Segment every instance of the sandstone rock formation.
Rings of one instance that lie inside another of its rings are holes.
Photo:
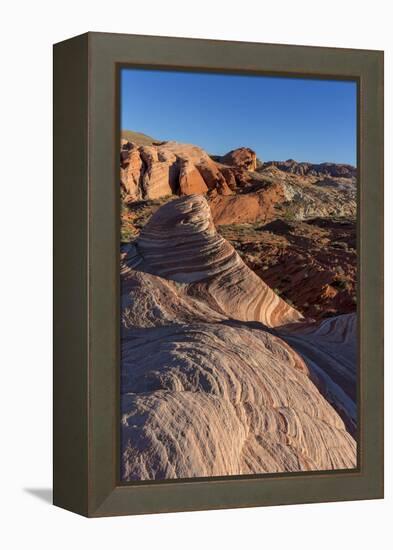
[[[290,325],[279,331],[283,339],[304,358],[312,374],[311,378],[314,380],[320,391],[338,412],[343,420],[349,433],[355,437],[357,426],[356,393],[357,389],[357,353],[356,348],[357,328],[356,317],[354,313],[328,318],[317,324],[311,323],[302,326]]]
[[[248,148],[243,147],[232,151],[223,156],[210,157],[204,150],[197,146],[170,141],[166,142],[150,142],[148,137],[144,136],[134,143],[123,138],[121,142],[121,186],[124,202],[129,205],[142,200],[152,200],[172,195],[206,194],[211,205],[215,224],[241,223],[258,221],[267,222],[279,216],[300,220],[329,216],[354,217],[356,212],[356,169],[348,165],[298,163],[294,161],[258,163],[255,152]]]
[[[132,267],[138,258],[138,269],[180,283],[194,283],[193,287],[188,289],[188,293],[195,293],[201,301],[214,305],[214,309],[234,319],[259,321],[270,327],[281,325],[301,319],[302,315],[281,299],[252,271],[244,263],[231,245],[218,234],[213,223],[208,203],[201,195],[192,195],[168,203],[160,208],[145,227],[129,251],[125,260]]]
[[[122,477],[125,481],[352,468],[356,466],[356,445],[353,435],[356,429],[356,393],[354,389],[354,345],[355,333],[353,316],[326,320],[320,324],[304,319],[298,311],[286,303],[245,265],[235,250],[215,229],[207,200],[201,195],[189,195],[174,200],[160,207],[142,230],[138,238],[124,247],[122,258],[122,383],[122,411],[121,426]]]
[[[281,185],[273,182],[266,185],[262,185],[254,192],[245,192],[229,196],[224,196],[221,194],[210,194],[209,199],[209,203],[214,221],[215,225],[221,225],[258,222],[265,223],[275,218],[277,214],[277,205],[284,203],[285,199],[285,195]]]
[[[292,302],[304,314],[316,319],[356,311],[356,245],[354,235],[356,231],[356,169],[348,165],[299,163],[291,159],[283,162],[272,161],[261,164],[251,149],[243,147],[221,156],[209,156],[201,147],[172,141],[160,142],[143,134],[128,131],[121,143],[122,239],[126,241],[137,236],[150,217],[162,204],[182,195],[200,194],[205,196],[209,204],[215,225],[222,228],[222,234],[230,239],[247,265],[281,295]],[[280,230],[280,224],[288,229]]]
[[[290,300],[304,316],[318,319],[356,311],[357,269],[356,234],[356,219],[315,218],[306,222],[277,219],[269,223],[245,224],[240,226],[231,224],[219,227],[220,234],[232,244],[248,266],[286,300]]]
[[[218,165],[200,148],[193,145],[183,144],[174,141],[157,143],[150,145],[138,145],[123,139],[121,145],[121,183],[126,202],[144,199],[152,199],[172,194],[184,194],[205,193],[210,189],[217,189],[223,194],[232,194],[230,187],[233,186],[233,176],[227,171],[221,171]]]
[[[234,166],[241,169],[253,171],[257,168],[257,159],[256,154],[251,148],[242,147],[231,151],[225,155],[221,157],[217,157],[220,163],[227,165]]]
[[[281,188],[284,198],[282,202],[277,204],[278,210],[275,217],[283,217],[287,219],[304,220],[320,217],[332,217],[353,218],[356,214],[356,178],[350,177],[336,177],[324,175],[315,175],[311,174],[301,175],[283,170],[266,162],[262,169],[257,172],[258,176],[267,183],[274,183]]]

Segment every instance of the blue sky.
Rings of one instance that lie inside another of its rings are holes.
[[[211,154],[223,154],[237,147],[245,146],[253,148],[261,160],[284,160],[291,158],[299,161],[348,163],[356,166],[356,83],[352,82],[257,76],[248,76],[130,69],[121,70],[121,128],[145,133],[159,140],[172,140],[199,145]]]

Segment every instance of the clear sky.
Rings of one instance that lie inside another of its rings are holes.
[[[292,158],[298,161],[348,163],[356,166],[356,82],[257,76],[246,76],[200,73],[129,69],[121,71],[121,128],[145,133],[158,140],[172,140],[199,145],[209,153],[220,155],[240,146],[251,147],[261,160],[284,160]]]

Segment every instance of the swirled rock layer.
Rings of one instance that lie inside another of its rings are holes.
[[[138,262],[138,269],[181,283],[194,283],[187,291],[207,303],[214,303],[217,310],[235,319],[259,321],[270,327],[287,324],[301,319],[302,315],[283,300],[272,290],[250,269],[246,266],[232,246],[216,231],[206,199],[200,195],[190,195],[166,204],[159,209],[142,231],[128,255],[128,261],[132,264]]]
[[[352,313],[326,319],[318,323],[312,323],[301,326],[291,325],[278,333],[303,357],[312,373],[312,377],[322,393],[338,412],[343,419],[349,432],[355,436],[357,427],[357,409],[356,405],[357,391],[357,352],[356,348],[357,336],[357,329],[356,314]]]
[[[355,332],[351,318],[319,324],[306,322],[296,310],[286,303],[244,264],[232,246],[216,232],[206,200],[203,196],[192,195],[169,202],[157,211],[136,240],[125,247],[122,260],[121,444],[123,481],[150,480],[352,468],[356,466],[356,443],[349,427],[352,416],[350,398],[353,384],[351,347]]]
[[[309,377],[307,366],[283,341],[260,328],[241,327],[222,324],[196,323],[192,325],[154,328],[139,334],[133,330],[123,345],[123,399],[122,404],[123,476],[124,480],[182,478],[296,471],[325,470],[355,467],[356,445],[340,417],[323,397]]]

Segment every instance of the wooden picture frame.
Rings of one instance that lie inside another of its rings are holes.
[[[98,33],[88,33],[54,45],[54,422],[54,504],[89,517],[365,499],[383,498],[383,52],[373,51]],[[358,84],[358,203],[359,281],[358,300],[359,328],[359,462],[356,470],[168,481],[121,484],[119,479],[119,287],[118,88],[118,73],[121,66],[192,70],[246,74],[284,75],[356,80]]]

